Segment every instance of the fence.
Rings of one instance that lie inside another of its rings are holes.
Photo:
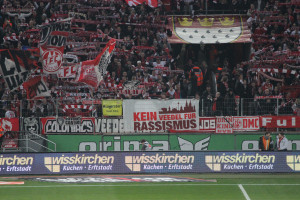
[[[216,100],[215,98],[199,99],[199,116],[246,116],[269,115],[300,115],[300,99],[291,99],[287,100],[282,98],[271,97],[258,97],[254,99],[245,98],[231,97]],[[47,117],[51,116],[60,117],[74,117],[78,116],[85,117],[102,117],[102,109],[101,100],[95,99],[73,100],[75,99],[44,99],[42,100],[27,100],[5,101],[0,101],[0,117],[4,117],[8,110],[13,112],[16,117]]]
[[[217,100],[210,98],[204,99],[200,99],[200,116],[248,116],[269,115],[300,115],[300,99],[291,99],[287,100],[282,98],[275,98],[278,96],[260,96],[262,97],[251,98],[227,97]]]

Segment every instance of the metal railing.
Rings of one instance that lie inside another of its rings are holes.
[[[19,140],[24,140],[26,143],[27,151],[29,148],[29,142],[31,142],[38,146],[43,148],[51,152],[56,152],[56,143],[55,143],[52,141],[38,134],[26,132],[23,133],[25,134],[21,134],[19,138]],[[44,142],[49,142],[46,144],[50,144],[49,143],[53,145],[54,146],[53,149],[52,149],[45,145],[43,145],[35,141],[36,140],[38,139],[41,140]],[[25,137],[25,139],[20,139],[21,136],[21,138]]]
[[[271,115],[299,115],[300,107],[300,99],[288,99],[288,100],[280,98],[270,98],[266,97],[260,98],[235,98],[233,97],[229,98],[225,98],[220,100],[216,100],[212,98],[208,99],[200,99],[200,116],[248,116]]]
[[[240,98],[236,96],[225,96],[225,98],[217,99],[213,97],[203,98],[199,100],[199,116],[246,116],[269,115],[299,115],[300,105],[300,99],[293,99],[275,98],[270,96],[270,98],[264,96],[255,98]],[[2,101],[0,105],[0,118],[5,116],[5,112],[3,108],[7,108],[15,113],[16,117],[74,117],[78,116],[85,117],[102,117],[102,108],[101,104],[94,104],[95,99],[85,100],[85,101],[65,100],[55,99],[53,100],[33,100],[11,101]],[[85,104],[87,101],[90,104]]]
[[[15,142],[18,144],[16,148],[6,148],[6,147],[2,145],[2,147],[0,150],[1,151],[2,149],[2,152],[56,152],[56,143],[48,139],[43,137],[40,135],[33,133],[20,131],[19,133],[18,131],[18,138],[13,138],[14,142]],[[50,144],[54,147],[53,148],[49,148],[49,144]]]

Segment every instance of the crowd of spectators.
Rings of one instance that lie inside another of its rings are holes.
[[[208,10],[226,10],[231,13],[243,13],[247,15],[247,22],[252,34],[251,57],[238,64],[232,60],[233,45],[194,45],[178,44],[172,45],[168,43],[168,32],[165,26],[168,22],[167,13],[176,13],[195,15],[203,13],[206,9],[205,0],[185,0],[171,1],[171,10],[166,9],[165,5],[159,0],[159,8],[152,8],[144,4],[134,7],[129,7],[125,1],[115,0],[81,0],[77,1],[69,0],[38,0],[34,1],[20,0],[1,0],[0,35],[0,47],[12,49],[30,49],[38,46],[39,37],[35,30],[44,24],[74,15],[76,20],[72,22],[72,29],[73,35],[67,43],[65,53],[75,54],[78,58],[77,62],[93,59],[111,38],[117,38],[117,48],[107,69],[107,74],[96,91],[78,83],[74,83],[72,78],[59,78],[55,75],[43,74],[47,79],[48,86],[51,91],[51,96],[41,100],[26,100],[26,91],[20,89],[11,93],[6,87],[2,76],[0,87],[0,97],[2,101],[0,113],[13,113],[17,116],[50,116],[56,113],[63,116],[67,111],[63,108],[67,105],[82,104],[82,100],[93,99],[92,104],[97,104],[92,112],[78,108],[70,110],[72,115],[100,116],[101,107],[97,100],[110,98],[121,99],[164,99],[193,98],[200,99],[200,114],[205,116],[226,115],[299,114],[299,91],[299,43],[300,4],[296,1],[252,0],[220,0],[208,1],[207,6]],[[201,87],[197,87],[197,78],[191,69],[197,65],[204,74],[204,81]],[[208,76],[212,70],[217,76],[217,93],[213,87],[213,83]],[[278,96],[273,99],[269,96]],[[65,65],[69,60],[65,59]],[[262,72],[262,68],[268,69]]]

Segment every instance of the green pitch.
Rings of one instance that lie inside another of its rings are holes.
[[[7,186],[0,185],[0,199],[3,200],[95,200],[153,200],[195,200],[199,199],[210,200],[245,200],[272,200],[276,199],[289,200],[300,200],[300,174],[243,174],[185,174],[173,176],[197,178],[202,179],[216,179],[217,183],[199,182],[194,182],[182,183],[178,182],[170,183],[169,182],[163,183],[87,183],[83,184],[67,183],[57,183],[39,182],[26,180],[24,185]],[[8,179],[0,177],[0,181],[8,181]]]

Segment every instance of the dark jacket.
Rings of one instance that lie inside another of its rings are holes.
[[[274,143],[272,137],[269,137],[268,141],[267,139],[266,141],[265,136],[261,136],[259,140],[259,149],[262,151],[273,151],[274,149]]]

